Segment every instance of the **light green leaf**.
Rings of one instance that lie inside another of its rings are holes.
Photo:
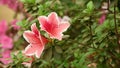
[[[62,53],[63,52],[61,47],[59,46],[55,46],[55,49],[57,53]]]
[[[89,1],[87,5],[88,12],[89,10],[90,12],[94,10],[94,5],[92,1]]]

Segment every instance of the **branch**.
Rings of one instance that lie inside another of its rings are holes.
[[[119,51],[120,53],[120,49],[119,38],[119,34],[117,29],[118,27],[117,28],[116,16],[116,3],[114,3],[114,17],[115,29],[116,36],[117,40],[117,44],[119,45]]]

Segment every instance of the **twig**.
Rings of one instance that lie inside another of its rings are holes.
[[[117,28],[119,27],[117,27],[116,16],[116,4],[114,2],[114,17],[115,29],[116,36],[117,40],[117,44],[119,45],[119,53],[120,51],[120,47],[119,40],[119,36]]]
[[[107,0],[107,10],[109,11],[110,4],[110,0]]]
[[[110,7],[110,0],[107,0],[107,11],[108,9],[109,13],[114,13],[109,9]]]

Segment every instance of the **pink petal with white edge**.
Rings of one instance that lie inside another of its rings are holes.
[[[39,43],[40,42],[39,39],[35,33],[30,31],[25,31],[23,34],[23,36],[27,42],[32,43]]]
[[[32,45],[28,45],[25,49],[24,54],[30,56],[34,55],[36,51],[36,49],[32,47],[34,46]]]
[[[54,33],[55,34],[50,34],[50,38],[59,39],[57,40],[62,40],[62,38],[63,34],[61,33],[56,34]]]
[[[37,58],[41,58],[40,57],[44,49],[44,46],[40,46],[37,50],[36,53],[35,53]]]
[[[42,45],[45,45],[48,41],[43,35],[42,37],[39,33],[39,38],[40,40]]]
[[[44,49],[44,46],[39,44],[32,44],[28,45],[25,49],[25,54],[29,56],[35,55],[38,59],[42,53]]]
[[[53,38],[55,38],[59,40],[63,40],[62,39],[63,34],[62,33],[67,30],[70,25],[70,23],[66,22],[62,22],[61,25],[60,23],[58,28],[54,28],[52,32],[50,33],[50,37]]]
[[[51,32],[47,33],[50,35],[50,38],[61,40],[62,40],[62,36],[63,36],[62,32],[59,31],[59,28],[54,28]]]
[[[63,32],[67,30],[70,25],[70,23],[66,22],[64,24],[64,22],[59,25],[59,30],[57,31]]]
[[[39,18],[38,19],[40,24],[41,30],[45,30],[50,28],[48,28],[49,24],[47,18],[48,17],[43,16],[39,16]]]
[[[59,19],[58,15],[54,12],[51,12],[48,16],[48,20],[51,25],[59,25],[60,22]]]
[[[39,35],[39,30],[37,28],[36,23],[33,23],[31,26],[31,30],[37,35]]]

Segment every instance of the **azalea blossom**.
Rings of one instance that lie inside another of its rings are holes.
[[[18,1],[20,0],[0,0],[0,5],[6,5],[10,8],[16,11],[20,10],[21,8],[22,10],[23,4]]]
[[[106,16],[108,12],[109,11],[105,9],[108,9],[108,3],[104,2],[103,3],[101,7],[101,18],[100,16],[98,23],[99,21],[99,24],[105,23],[104,22],[106,18]],[[110,4],[110,3],[109,2],[109,4]]]
[[[6,35],[7,27],[8,29],[7,22],[4,20],[0,22],[0,43],[2,46],[2,48],[7,49],[11,49],[13,47],[12,38],[10,38],[10,37]]]
[[[4,20],[2,21],[0,21],[0,39],[3,39],[1,38],[2,36],[3,35],[6,33],[8,27],[6,21]]]
[[[4,64],[8,64],[13,61],[9,59],[11,58],[10,53],[11,51],[7,49],[8,50],[4,50],[2,53],[2,58],[0,58],[0,61]]]
[[[0,46],[4,49],[12,49],[13,47],[13,43],[12,38],[8,37],[10,36],[4,35],[0,38],[2,38],[0,42],[2,46]]]
[[[6,34],[8,28],[7,24],[8,23],[4,20],[0,22],[0,43],[1,47],[0,45],[1,49],[2,50],[4,50],[0,53],[2,56],[0,59],[0,61],[4,64],[9,64],[11,62],[10,57],[11,59],[10,54],[11,51],[8,49],[12,49],[13,45],[12,38],[11,38],[8,36]]]
[[[46,38],[42,36],[37,28],[35,22],[33,25],[32,23],[31,30],[33,31],[29,31],[29,30],[24,32],[23,35],[23,36],[28,43],[30,43],[25,49],[25,54],[29,56],[35,55],[38,59],[40,57],[42,52],[43,52],[45,44],[48,42]]]
[[[67,21],[63,21],[59,19],[58,15],[54,12],[51,13],[47,16],[49,17],[44,16],[40,16],[38,19],[40,24],[41,30],[43,30],[47,32],[49,34],[50,38],[59,39],[57,40],[62,40],[63,33],[62,35],[62,33],[67,30],[70,25],[71,24]]]
[[[4,5],[8,5],[8,7],[15,8],[18,6],[16,5],[15,4],[17,0],[0,0],[0,4]]]
[[[106,15],[107,14],[103,13],[100,18],[99,20],[99,24],[101,24],[105,21],[106,17]]]

